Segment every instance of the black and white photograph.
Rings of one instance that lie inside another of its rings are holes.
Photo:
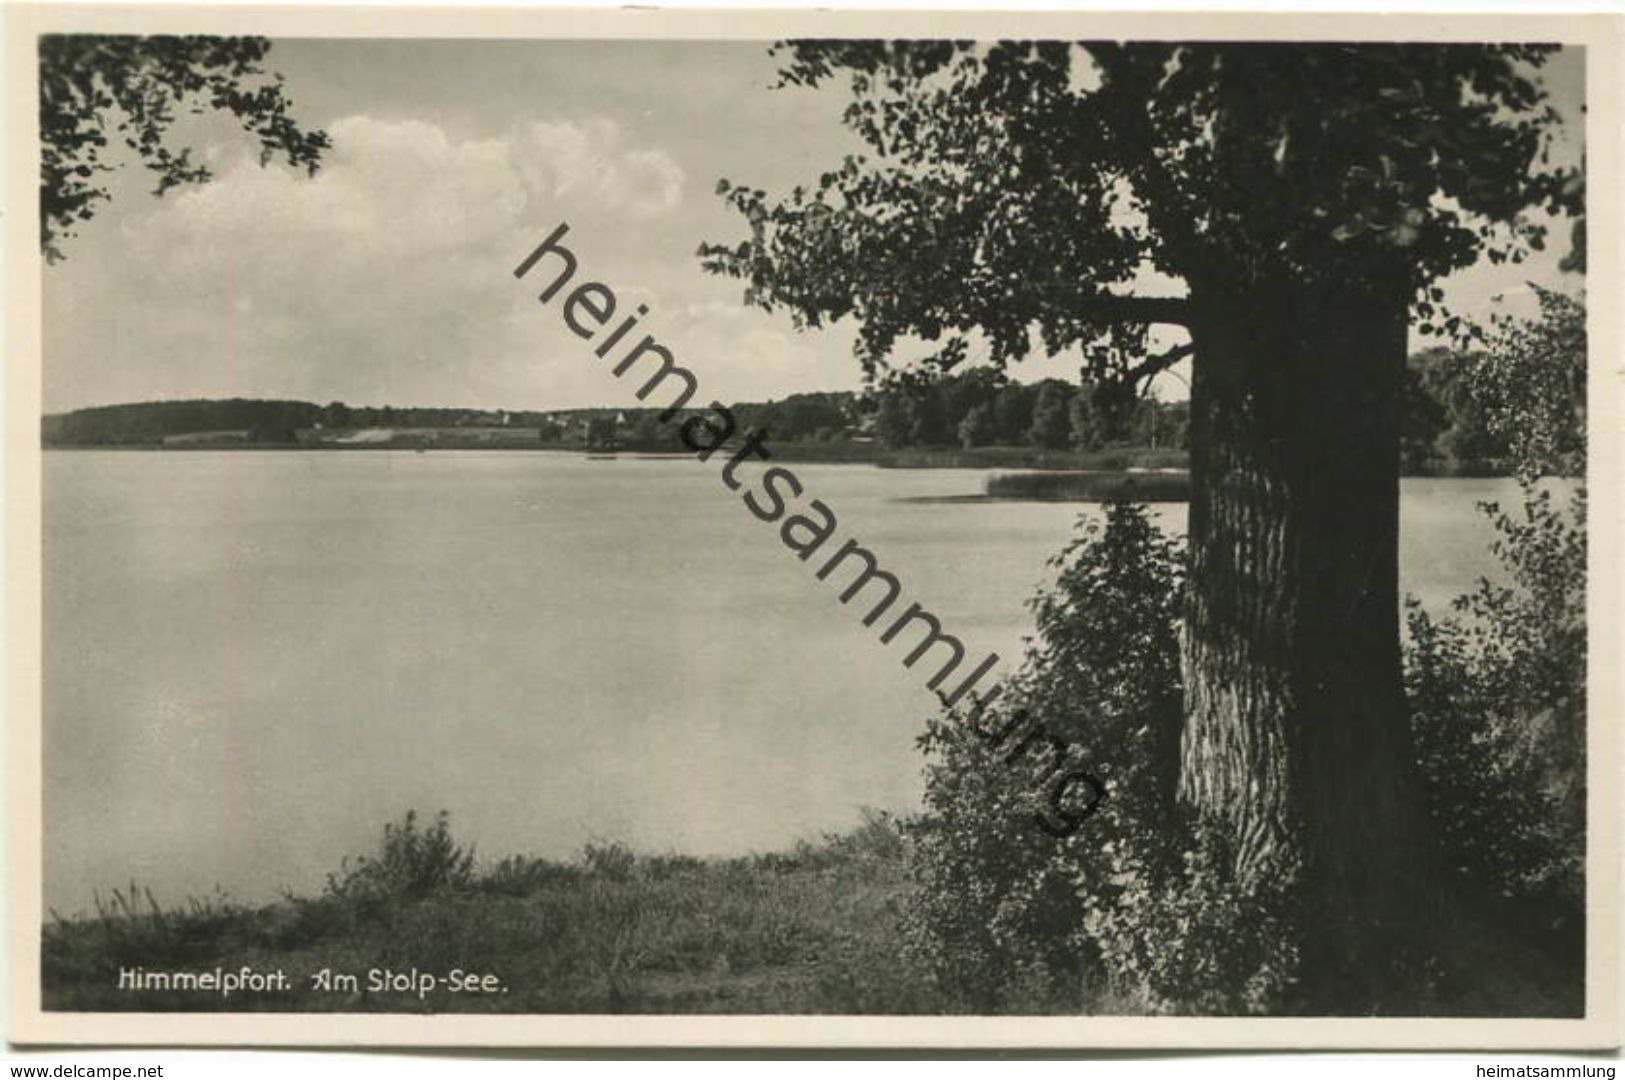
[[[526,23],[493,11],[311,15],[58,8],[11,20],[12,134],[11,712],[13,1039],[283,1043],[504,1043],[952,1044],[1131,1045],[1619,1045],[1619,794],[1617,653],[1619,488],[1619,17],[1141,17],[1140,30],[1111,15],[579,14]],[[1370,1030],[1257,1025],[1369,1020]]]

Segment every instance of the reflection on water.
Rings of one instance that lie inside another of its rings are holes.
[[[316,888],[344,854],[370,849],[382,824],[410,808],[452,810],[456,832],[479,843],[482,854],[568,855],[589,837],[618,837],[640,848],[707,854],[773,848],[853,823],[860,805],[907,806],[920,791],[914,738],[934,703],[921,675],[811,574],[708,468],[687,460],[620,460],[610,465],[552,453],[55,453],[45,456],[45,692],[46,902],[66,913],[87,907],[92,889],[139,879],[166,901],[220,885],[245,899]],[[993,650],[1014,661],[1030,622],[1024,604],[1085,506],[949,500],[981,491],[986,473],[804,465],[794,471],[840,518],[839,536],[859,539],[978,657]],[[1474,500],[1511,491],[1506,481],[1417,480],[1405,482],[1402,585],[1438,605],[1493,568]],[[1183,529],[1183,505],[1156,507],[1165,529]]]

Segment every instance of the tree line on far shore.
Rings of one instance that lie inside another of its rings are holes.
[[[1162,401],[1152,397],[1122,397],[1107,386],[1050,379],[1029,385],[1001,379],[986,369],[975,369],[922,387],[897,386],[874,393],[863,402],[871,412],[870,430],[887,448],[1017,446],[1088,451],[1120,447],[1188,450],[1189,402]],[[1402,381],[1401,453],[1406,472],[1499,470],[1512,451],[1490,420],[1494,401],[1482,391],[1489,360],[1485,353],[1433,345],[1410,355]],[[1583,365],[1572,396],[1577,408],[1584,408]],[[1565,430],[1578,433],[1583,423]]]
[[[765,430],[776,443],[872,441],[885,450],[1008,447],[1086,451],[1115,448],[1188,449],[1189,403],[1114,395],[1102,387],[1047,379],[1034,383],[1017,383],[980,367],[924,385],[897,384],[863,392],[798,393],[777,401],[738,403],[732,406],[740,430]],[[535,445],[654,450],[675,448],[675,425],[660,424],[657,409],[604,407],[552,411],[380,406],[237,398],[142,402],[89,408],[43,417],[42,438],[46,447],[152,445],[207,433],[229,434],[242,443],[270,445],[300,443],[302,432],[339,432],[381,428],[449,431],[497,427],[533,432]],[[1406,472],[1493,471],[1509,451],[1490,423],[1483,397],[1473,392],[1473,373],[1484,361],[1482,354],[1435,346],[1410,355],[1405,375],[1401,455]]]

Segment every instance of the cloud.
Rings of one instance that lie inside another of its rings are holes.
[[[127,239],[150,255],[156,246],[202,245],[215,233],[246,230],[283,235],[317,234],[342,242],[345,237],[361,238],[379,254],[478,246],[511,228],[530,203],[557,203],[594,216],[608,210],[646,216],[675,208],[682,196],[682,170],[662,150],[629,146],[617,126],[608,120],[542,123],[506,137],[453,142],[438,125],[416,120],[390,122],[354,115],[330,125],[333,147],[320,170],[312,179],[282,168],[264,168],[243,151],[215,182],[182,191],[156,210],[126,222]]]
[[[533,189],[549,191],[564,199],[588,190],[609,203],[629,209],[634,215],[645,216],[676,208],[682,198],[683,174],[679,166],[660,150],[626,148],[615,124],[600,118],[583,123],[533,123],[525,140],[518,146],[518,161],[521,172]]]
[[[50,333],[47,397],[76,404],[169,396],[278,395],[370,401],[438,401],[475,404],[589,393],[590,372],[538,370],[536,343],[513,316],[532,300],[506,273],[546,229],[561,219],[612,248],[660,231],[662,219],[680,219],[684,171],[663,149],[633,144],[613,122],[601,119],[537,122],[499,137],[455,139],[433,122],[350,116],[328,125],[334,145],[315,177],[259,163],[247,152],[225,158],[211,183],[179,191],[124,217],[111,258],[70,261],[51,284],[54,311],[97,311],[96,318],[56,319]]]

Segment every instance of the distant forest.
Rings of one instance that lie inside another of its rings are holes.
[[[1188,446],[1188,403],[1114,398],[1097,387],[1051,379],[1031,384],[1012,382],[984,369],[975,369],[922,386],[898,385],[862,392],[799,393],[778,401],[738,403],[731,406],[740,431],[765,430],[775,443],[868,443],[887,451],[1014,447],[1085,452],[1118,448],[1182,451]],[[45,447],[340,446],[488,446],[680,451],[676,424],[660,424],[657,409],[604,407],[553,411],[369,406],[287,400],[230,399],[144,402],[90,408],[43,417],[42,437]],[[1467,375],[1478,355],[1433,347],[1410,356],[1406,371],[1402,451],[1405,471],[1491,471],[1507,453],[1468,386]]]

